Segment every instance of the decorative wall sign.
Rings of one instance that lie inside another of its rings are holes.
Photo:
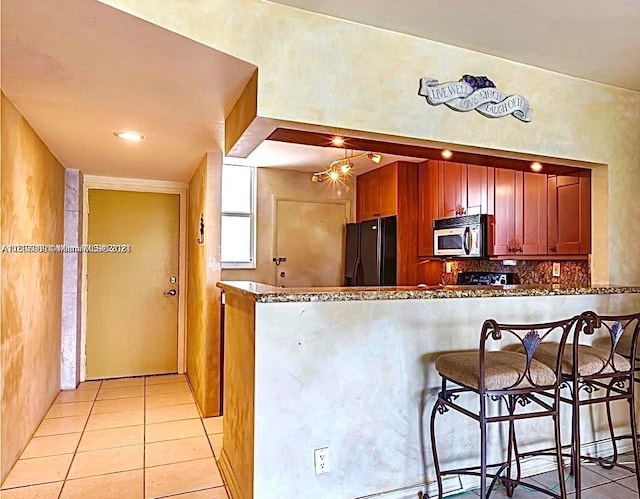
[[[527,100],[523,97],[516,94],[507,97],[503,92],[496,88],[494,83],[485,76],[465,75],[458,81],[439,83],[437,79],[429,78],[420,78],[419,96],[424,96],[429,104],[434,105],[444,104],[457,111],[466,112],[474,109],[486,117],[497,118],[511,114],[522,121],[530,122],[532,111]]]

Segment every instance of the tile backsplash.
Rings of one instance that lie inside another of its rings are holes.
[[[589,287],[591,280],[589,262],[584,260],[580,261],[560,261],[560,277],[552,277],[553,261],[547,261],[517,260],[515,266],[504,265],[502,261],[480,260],[459,260],[451,262],[451,273],[445,273],[445,261],[442,265],[441,282],[446,285],[456,284],[458,272],[474,271],[495,272],[511,272],[517,274],[516,283],[528,285],[537,284],[549,284],[572,285],[580,287]]]

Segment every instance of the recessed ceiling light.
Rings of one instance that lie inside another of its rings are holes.
[[[533,162],[530,166],[530,169],[535,172],[539,172],[541,171],[543,167],[541,163],[537,162]]]
[[[136,132],[130,131],[127,131],[123,132],[114,132],[114,135],[119,138],[124,140],[133,141],[140,141],[144,139],[144,135],[141,134]]]
[[[336,146],[337,147],[343,147],[345,142],[343,137],[341,136],[335,135],[331,140],[332,145]]]
[[[446,149],[441,152],[441,156],[445,159],[450,159],[452,156],[453,154],[451,150]]]

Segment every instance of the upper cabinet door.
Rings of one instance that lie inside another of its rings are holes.
[[[492,234],[492,241],[490,241],[490,254],[496,256],[511,255],[515,253],[516,244],[516,190],[517,172],[513,170],[508,170],[495,168],[495,201],[493,225],[490,231]]]
[[[383,217],[389,216],[397,214],[398,190],[398,163],[396,162],[385,166],[376,170],[378,172],[379,188],[379,197],[378,216]]]
[[[418,226],[418,252],[419,256],[433,256],[433,220],[439,217],[439,168],[438,161],[430,160],[419,165],[418,184],[419,211]]]
[[[590,172],[586,171],[578,176],[549,176],[548,185],[548,255],[589,254],[591,247],[591,215],[590,211],[591,199]]]
[[[523,255],[547,255],[547,229],[548,223],[547,216],[548,210],[547,187],[547,176],[543,174],[525,172],[523,182],[523,202],[522,225],[520,240]]]
[[[444,161],[439,161],[440,201],[440,207],[439,218],[445,218],[465,215],[467,210],[467,164]]]
[[[493,173],[493,168],[482,166],[467,164],[466,169],[466,214],[472,215],[475,214],[485,214],[489,213],[488,208],[488,185],[489,175]]]
[[[374,170],[358,176],[356,180],[356,217],[357,221],[369,220],[377,217],[379,210],[379,193],[380,185],[378,171]]]

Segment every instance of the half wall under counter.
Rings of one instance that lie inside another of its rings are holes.
[[[435,477],[430,450],[429,417],[440,384],[433,362],[443,352],[477,349],[482,322],[489,317],[504,323],[553,321],[588,310],[604,313],[629,313],[640,310],[640,287],[553,288],[532,286],[404,288],[280,288],[249,282],[222,282],[217,285],[226,292],[224,419],[223,451],[220,460],[234,499],[307,497],[360,498],[371,496],[396,499],[416,497],[419,490],[432,489]],[[472,421],[455,414],[446,414],[437,430],[444,464],[463,466],[477,461],[480,434]],[[518,429],[522,448],[540,444],[540,435],[548,435],[548,444],[552,443],[552,423],[548,421],[525,423]],[[605,414],[585,412],[583,427],[584,442],[607,441]],[[314,449],[329,447],[330,472],[314,475]],[[531,461],[524,464],[525,475],[555,468],[552,462]],[[475,486],[473,482],[451,479],[444,484],[448,492]],[[502,448],[504,434],[494,430],[488,445],[494,454]],[[563,427],[569,429],[569,410],[563,413]]]

